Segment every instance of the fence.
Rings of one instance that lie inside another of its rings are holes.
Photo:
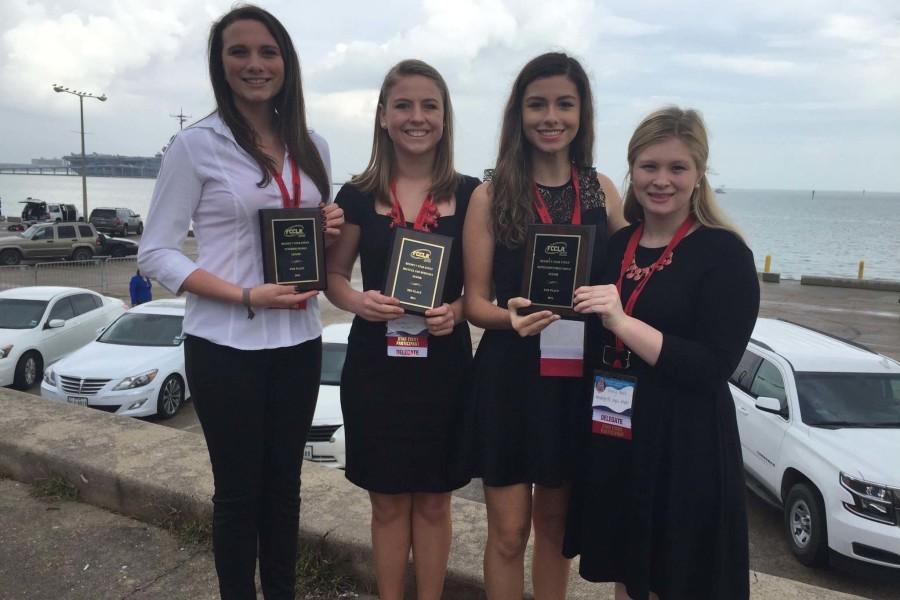
[[[137,270],[136,256],[119,258],[101,258],[82,261],[68,261],[0,267],[0,290],[37,285],[54,285],[79,287],[93,290],[99,293],[128,297],[128,285],[131,277]]]

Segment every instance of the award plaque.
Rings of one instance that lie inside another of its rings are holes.
[[[391,256],[386,274],[384,294],[398,299],[402,308],[409,312],[420,315],[442,303],[443,291],[450,259],[453,238],[439,234],[398,227],[395,231]]]
[[[594,231],[593,226],[530,224],[527,232],[523,279],[521,296],[530,300],[533,304],[519,312],[530,313],[542,310],[549,310],[562,316],[575,316],[573,295],[575,289],[588,283],[593,253]]]
[[[280,209],[259,209],[259,216],[262,246],[262,253],[265,282],[295,286],[298,291],[321,290],[327,288],[327,277],[324,258],[324,240],[322,215],[319,208],[282,208]]]

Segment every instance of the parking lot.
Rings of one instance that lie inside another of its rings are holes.
[[[868,346],[874,350],[900,360],[900,306],[897,293],[837,288],[802,286],[797,282],[783,282],[779,284],[763,284],[763,299],[760,316],[785,318]],[[900,599],[900,571],[877,568],[845,560],[837,560],[830,570],[810,570],[794,560],[784,539],[781,513],[764,503],[748,492],[747,501],[750,523],[751,569],[819,586],[878,600]],[[192,404],[188,402],[176,417],[168,421],[157,421],[161,425],[201,434]],[[347,321],[349,316],[335,308],[322,297],[322,319],[325,324]],[[455,493],[470,500],[483,501],[480,482],[476,481]],[[127,299],[127,279],[124,273],[122,280],[105,293]],[[171,295],[154,285],[154,299]],[[475,342],[480,338],[480,331],[473,330]],[[358,271],[353,284],[360,286]],[[31,392],[39,395],[39,387],[35,386]],[[65,285],[76,285],[70,281],[65,281]]]

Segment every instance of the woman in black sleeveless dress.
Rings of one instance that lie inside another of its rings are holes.
[[[473,377],[473,395],[477,416],[475,474],[483,478],[488,516],[488,539],[485,551],[485,579],[487,595],[492,600],[522,598],[524,583],[524,554],[533,521],[535,532],[533,580],[536,599],[564,598],[569,566],[561,553],[568,489],[574,471],[578,405],[586,400],[580,369],[574,378],[540,375],[540,333],[548,327],[559,327],[559,317],[543,310],[524,317],[516,312],[530,303],[520,297],[525,231],[529,223],[541,221],[562,224],[578,223],[595,226],[594,265],[603,264],[608,233],[623,225],[620,199],[612,182],[592,169],[593,107],[588,79],[578,62],[562,53],[549,53],[531,60],[518,75],[506,108],[494,178],[474,191],[465,226],[465,261],[466,313],[472,323],[486,329],[476,354]]]
[[[452,110],[446,85],[436,70],[420,61],[406,60],[389,70],[380,94],[372,156],[368,168],[340,190],[335,201],[344,209],[346,222],[341,239],[329,253],[329,299],[339,307],[355,313],[341,381],[341,398],[347,447],[346,478],[369,492],[372,505],[373,550],[380,599],[401,600],[409,551],[413,550],[419,599],[440,599],[451,541],[450,492],[469,482],[465,437],[468,399],[468,378],[472,357],[470,333],[462,310],[462,227],[469,199],[479,180],[455,173],[452,160]],[[405,315],[395,299],[382,294],[395,229],[402,226],[454,237],[441,306],[426,312],[424,317]],[[400,356],[391,342],[393,329],[402,321],[404,329],[421,328],[416,357]],[[356,256],[360,257],[364,293],[353,289],[349,282]]]

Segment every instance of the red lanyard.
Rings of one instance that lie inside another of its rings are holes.
[[[574,164],[571,169],[571,176],[575,194],[575,198],[572,217],[571,224],[576,225],[581,225],[581,209],[580,184],[577,171]],[[535,195],[534,207],[537,212],[540,219],[543,224],[553,224],[552,218],[536,183],[533,183]]]
[[[431,194],[429,194],[424,201],[420,209],[414,224],[414,229],[419,231],[430,232],[437,224],[437,219],[441,216]],[[391,180],[390,187],[393,202],[391,213],[392,222],[391,227],[406,225],[406,220],[396,192],[396,180]]]
[[[646,276],[641,279],[630,295],[624,307],[625,314],[631,315],[637,300],[652,275],[665,263],[666,259],[687,234],[695,220],[693,215],[689,215],[680,226],[660,256],[651,266]],[[621,264],[620,273],[616,286],[621,297],[623,279],[629,267],[634,260],[636,252],[644,227],[643,221],[633,232],[626,247],[626,251]],[[620,352],[624,350],[624,343],[616,336],[616,349]]]
[[[283,208],[299,208],[300,204],[301,185],[298,166],[293,157],[289,156],[289,160],[292,177],[293,198],[289,194],[281,173],[274,173],[274,178],[281,192],[282,198],[282,204]]]

